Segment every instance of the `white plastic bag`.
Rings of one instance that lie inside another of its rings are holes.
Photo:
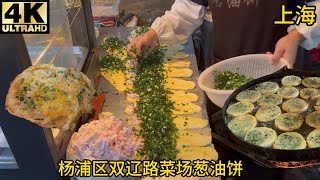
[[[92,10],[94,18],[95,17],[100,17],[104,16],[111,17],[115,17],[119,15],[119,8],[120,0],[91,0]]]
[[[99,25],[99,27],[112,27],[116,26],[117,18],[119,14],[119,8],[120,0],[91,0],[91,2],[93,18],[94,23]]]

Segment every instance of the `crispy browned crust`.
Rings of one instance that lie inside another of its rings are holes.
[[[314,115],[315,116],[319,115],[320,117],[320,111],[315,111],[311,113],[306,117],[306,123],[311,127],[319,129],[320,127],[320,125],[315,125],[317,124],[312,123],[312,119]]]

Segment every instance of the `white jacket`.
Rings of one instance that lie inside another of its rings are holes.
[[[172,7],[170,11],[166,11],[165,15],[156,19],[152,25],[151,28],[155,30],[161,43],[169,44],[173,44],[182,41],[186,39],[202,24],[206,10],[206,7],[197,4],[189,0],[176,0]],[[304,23],[300,23],[300,25],[291,25],[288,29],[288,33],[294,29],[295,29],[306,38],[301,44],[301,46],[308,50],[317,47],[318,44],[320,44],[320,0],[318,0],[308,3],[308,5],[316,6],[316,12],[317,16],[315,25],[308,26]]]

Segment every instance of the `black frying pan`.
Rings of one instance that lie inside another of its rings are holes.
[[[236,101],[236,96],[237,94],[258,84],[267,81],[280,81],[282,77],[289,75],[295,75],[301,77],[301,78],[315,76],[320,78],[320,71],[284,71],[286,72],[281,72],[265,76],[251,81],[245,85],[234,91],[227,100],[223,108],[223,114],[224,126],[228,135],[233,142],[237,145],[245,149],[251,151],[253,156],[259,157],[263,157],[263,159],[278,161],[308,161],[318,159],[320,159],[320,148],[309,148],[302,150],[281,150],[270,148],[266,148],[247,143],[234,135],[227,126],[227,123],[231,120],[226,113],[226,110],[230,104]]]

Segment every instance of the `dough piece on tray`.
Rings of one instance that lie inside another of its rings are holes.
[[[193,71],[191,69],[187,68],[180,68],[168,67],[164,67],[165,73],[168,77],[191,77],[193,73]]]
[[[310,77],[306,78],[302,80],[302,84],[306,87],[311,88],[320,88],[320,77]]]
[[[251,130],[245,135],[245,139],[244,140],[249,143],[260,146],[265,147],[271,147],[273,143],[277,137],[277,135],[275,131],[273,129],[265,127],[256,127]]]
[[[194,89],[196,85],[193,81],[189,81],[181,79],[175,78],[168,78],[167,77],[166,82],[164,85],[165,88],[168,89],[185,90],[187,90]]]
[[[198,101],[199,97],[196,94],[192,93],[182,90],[169,90],[173,93],[167,95],[169,99],[173,101],[184,102],[194,102]]]
[[[320,129],[316,129],[312,131],[312,133],[311,131],[307,137],[307,143],[309,148],[316,148],[320,147]]]
[[[207,147],[184,147],[178,148],[179,152],[176,157],[177,159],[190,160],[197,160],[201,159],[212,160],[217,160],[218,158],[218,152],[215,150],[213,145],[211,145]]]
[[[117,91],[122,92],[126,90],[127,89],[126,85],[126,81],[125,74],[121,71],[104,71],[100,73],[102,74],[102,76],[111,84],[115,87]]]
[[[176,52],[176,54],[171,58],[178,59],[185,59],[189,57],[189,54],[187,54],[183,52]]]
[[[173,114],[175,115],[192,114],[196,113],[201,111],[202,108],[199,106],[193,103],[189,102],[176,102],[174,103],[174,107]]]
[[[209,122],[208,120],[194,117],[188,116],[177,116],[174,120],[174,122],[177,128],[181,130],[192,129],[199,129],[204,128],[208,126]]]
[[[181,60],[173,59],[169,61],[166,61],[163,63],[164,67],[182,67],[180,68],[184,67],[187,68],[190,67],[191,63],[192,62],[185,60]]]
[[[232,132],[234,134],[238,137],[242,139],[244,138],[247,133],[248,132],[257,125],[257,122],[255,117],[251,115],[242,115],[244,116],[240,116],[233,119],[228,123],[228,127]]]
[[[205,135],[198,133],[190,131],[179,131],[179,137],[177,140],[177,147],[192,146],[206,146],[211,144],[212,142],[212,137],[209,135]]]

